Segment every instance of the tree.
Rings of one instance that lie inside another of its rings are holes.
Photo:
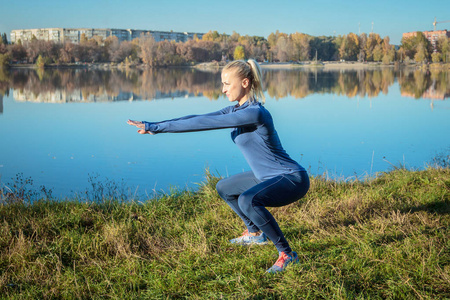
[[[10,45],[9,48],[9,52],[11,57],[13,61],[19,61],[17,62],[25,61],[27,57],[27,53],[25,47],[21,44],[17,43],[13,45]]]
[[[359,40],[357,35],[353,33],[349,33],[348,35],[344,37],[340,46],[339,50],[340,58],[343,59],[352,61],[356,61],[359,53]]]
[[[170,42],[170,41],[165,40],[157,43],[156,56],[156,64],[154,65],[160,66],[164,66],[177,65],[182,63],[180,57],[176,52],[176,45],[174,42]]]
[[[440,53],[441,53],[442,59],[446,63],[450,61],[450,38],[443,36],[444,37],[440,37],[437,42],[437,48]]]
[[[382,60],[384,64],[388,64],[394,61],[395,57],[395,49],[393,45],[390,45],[390,40],[388,36],[386,36],[383,40],[382,45],[383,55]]]
[[[329,61],[332,60],[337,60],[339,55],[337,45],[334,38],[330,37],[321,36],[319,37],[311,37],[309,43],[310,52],[309,55],[310,58],[315,57],[317,50],[317,56],[319,60]]]
[[[209,31],[209,32],[203,35],[202,40],[207,41],[220,41],[221,39],[221,37],[217,31]]]
[[[427,56],[426,49],[425,45],[423,44],[419,44],[421,45],[418,45],[416,54],[414,56],[414,60],[417,62],[423,62],[425,61]]]
[[[121,62],[125,60],[125,58],[129,58],[132,62],[138,58],[137,51],[138,53],[136,45],[129,41],[123,41],[119,46],[117,50],[113,51],[111,50],[109,51],[110,59],[115,62]]]
[[[378,46],[377,44],[373,50],[372,55],[372,60],[376,62],[380,62],[382,60],[383,56],[383,50],[381,45],[379,43]]]
[[[378,61],[382,58],[380,58],[377,60],[373,59],[375,58],[373,57],[375,48],[382,43],[382,40],[379,34],[374,33],[370,33],[368,37],[367,38],[364,49],[365,54],[367,62],[368,61]],[[376,54],[379,55],[379,53]]]
[[[59,50],[62,46],[51,41],[47,41],[39,40],[35,39],[25,44],[25,47],[27,51],[27,56],[30,63],[35,63],[39,55],[49,58],[56,61],[59,55]]]
[[[74,58],[73,51],[74,53],[74,44],[70,42],[66,42],[60,50],[59,61],[63,63],[69,63],[73,62]]]
[[[405,51],[403,47],[400,47],[397,52],[397,57],[400,62],[403,62],[406,57],[406,55]]]
[[[364,33],[363,33],[358,36],[359,41],[360,49],[358,56],[358,61],[361,62],[365,61],[366,59],[366,52],[363,50],[367,48],[366,47],[368,39],[367,35]]]
[[[438,52],[436,52],[431,55],[432,59],[433,64],[434,63],[437,63],[441,61],[441,54]]]
[[[41,69],[50,64],[51,60],[49,58],[45,57],[44,57],[41,55],[40,54],[36,62],[36,66]]]
[[[143,63],[149,66],[155,66],[156,64],[156,49],[157,45],[156,42],[151,34],[147,34],[142,36],[139,38],[139,45],[140,49],[139,56],[142,59]]]
[[[402,38],[402,48],[404,49],[406,56],[417,61],[415,56],[422,61],[429,58],[432,51],[432,46],[428,39],[424,36],[422,32],[416,32],[416,35],[406,38]],[[420,51],[419,55],[416,54]]]
[[[88,40],[85,33],[82,33],[80,37],[80,44],[84,44],[87,43]]]
[[[309,60],[310,56],[309,54],[310,52],[310,36],[307,35],[303,33],[299,33],[297,32],[295,33],[290,35],[290,40],[291,38],[293,46],[292,49],[293,51],[291,59],[295,61],[302,61]]]
[[[0,54],[4,54],[8,52],[7,49],[7,47],[3,44],[0,43]]]
[[[10,55],[7,53],[1,54],[0,52],[0,68],[5,68],[9,66],[10,59]]]
[[[237,43],[240,37],[240,34],[236,33],[238,32],[233,31],[232,35],[230,37],[230,41],[233,42]]]
[[[234,60],[240,60],[245,59],[245,55],[244,48],[243,46],[237,46],[234,51],[234,56],[233,54]]]

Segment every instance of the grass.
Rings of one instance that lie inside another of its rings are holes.
[[[0,192],[3,202],[0,206],[0,299],[19,299],[212,299],[450,299],[450,168],[430,168],[420,171],[412,171],[399,168],[363,181],[331,181],[320,176],[311,178],[311,188],[307,196],[298,202],[284,207],[271,209],[294,250],[299,254],[300,262],[281,274],[269,275],[264,272],[275,262],[278,255],[273,245],[244,247],[229,245],[228,240],[243,232],[242,222],[218,196],[214,187],[218,179],[212,176],[196,191],[175,191],[141,203],[121,200],[113,196],[94,201],[44,199],[33,201],[19,201],[3,188]]]

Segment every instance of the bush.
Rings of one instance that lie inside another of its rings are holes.
[[[433,63],[437,63],[441,61],[441,54],[437,52],[436,52],[431,55],[432,61]]]
[[[44,67],[49,65],[51,63],[51,59],[47,57],[44,57],[40,55],[39,56],[36,62],[36,66],[39,68],[44,68]]]
[[[3,68],[9,66],[10,59],[10,55],[7,53],[3,54],[0,54],[0,68]]]

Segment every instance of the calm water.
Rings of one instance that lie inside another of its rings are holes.
[[[82,195],[91,185],[91,181],[123,183],[133,193],[152,196],[155,191],[169,191],[171,187],[192,187],[204,180],[205,169],[209,168],[213,174],[224,176],[250,169],[232,141],[228,129],[194,133],[139,135],[134,128],[126,124],[127,119],[155,121],[191,114],[199,114],[214,111],[231,104],[221,94],[220,74],[186,69],[165,69],[146,71],[29,70],[0,71],[0,172],[2,184],[9,184],[18,172],[33,179],[36,188],[42,185],[53,190],[53,196]],[[409,168],[423,168],[437,156],[450,151],[450,77],[448,72],[431,72],[385,69],[362,71],[333,71],[265,70],[266,106],[271,112],[278,132],[288,153],[312,173],[345,179],[370,175],[402,164]]]

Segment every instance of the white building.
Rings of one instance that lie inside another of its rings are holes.
[[[75,43],[79,43],[83,34],[88,40],[96,35],[105,39],[110,36],[116,36],[120,42],[125,41],[130,41],[141,36],[143,34],[151,34],[157,42],[165,40],[180,42],[185,42],[194,38],[195,34],[200,40],[204,34],[202,33],[174,32],[142,30],[126,29],[105,29],[83,28],[41,28],[37,29],[24,29],[12,30],[10,36],[10,42],[15,43],[21,40],[21,42],[31,41],[34,35],[38,40],[52,41],[60,43],[70,42]]]

